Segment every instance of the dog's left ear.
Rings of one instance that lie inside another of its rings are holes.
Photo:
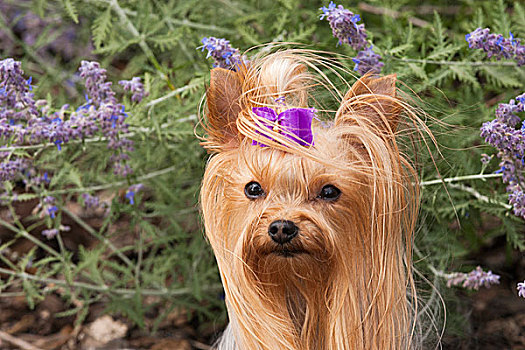
[[[348,123],[355,124],[358,118],[366,118],[373,123],[380,129],[385,131],[390,130],[395,133],[402,108],[400,100],[396,96],[396,82],[397,78],[395,74],[390,75],[378,78],[372,75],[368,74],[360,78],[351,88],[344,97],[341,106],[336,115],[335,123],[338,124]]]
[[[207,139],[203,144],[204,147],[213,151],[219,151],[236,147],[239,143],[239,133],[236,126],[236,120],[241,108],[239,101],[242,91],[243,77],[242,73],[220,68],[215,68],[211,70],[211,76],[210,85],[206,92],[208,112],[207,113],[207,121],[205,128],[208,134]]]

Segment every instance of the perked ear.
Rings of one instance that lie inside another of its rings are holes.
[[[236,120],[241,108],[239,100],[242,93],[242,77],[241,73],[221,68],[215,68],[211,70],[211,76],[210,85],[206,93],[208,110],[207,117],[207,122],[205,126],[208,135],[206,141],[202,143],[204,147],[213,151],[219,151],[236,147],[239,142],[239,134],[236,125]]]
[[[382,130],[386,131],[390,129],[393,133],[396,130],[400,113],[402,109],[401,101],[396,96],[396,75],[394,74],[383,77],[377,78],[370,74],[367,74],[360,78],[345,95],[336,116],[335,124],[350,123],[355,123],[357,118],[367,118]]]

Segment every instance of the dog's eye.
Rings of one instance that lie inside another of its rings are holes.
[[[328,201],[332,201],[337,199],[341,196],[341,192],[336,186],[332,185],[325,185],[321,190],[318,196],[318,198]]]
[[[255,199],[264,195],[264,191],[262,187],[258,182],[253,181],[246,184],[246,185],[244,189],[245,194],[247,198],[251,199]]]

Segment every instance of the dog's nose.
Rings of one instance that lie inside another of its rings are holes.
[[[299,229],[292,221],[284,220],[277,220],[272,222],[269,227],[268,232],[273,241],[277,243],[282,244],[286,243],[292,240],[297,234]]]

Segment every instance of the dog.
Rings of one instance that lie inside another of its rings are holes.
[[[203,124],[206,132],[202,144],[212,154],[207,164],[202,184],[200,199],[206,236],[215,254],[225,293],[225,299],[230,323],[215,345],[216,349],[321,350],[374,349],[419,349],[417,297],[412,264],[412,247],[419,202],[418,179],[415,167],[398,140],[403,125],[419,125],[414,110],[397,95],[395,74],[382,77],[368,74],[362,77],[342,95],[324,72],[334,70],[335,65],[313,53],[297,50],[282,50],[240,65],[234,69],[214,68],[206,95],[206,110]],[[337,99],[338,107],[332,122],[319,121],[320,113],[309,106],[319,97],[312,94],[320,88]]]

